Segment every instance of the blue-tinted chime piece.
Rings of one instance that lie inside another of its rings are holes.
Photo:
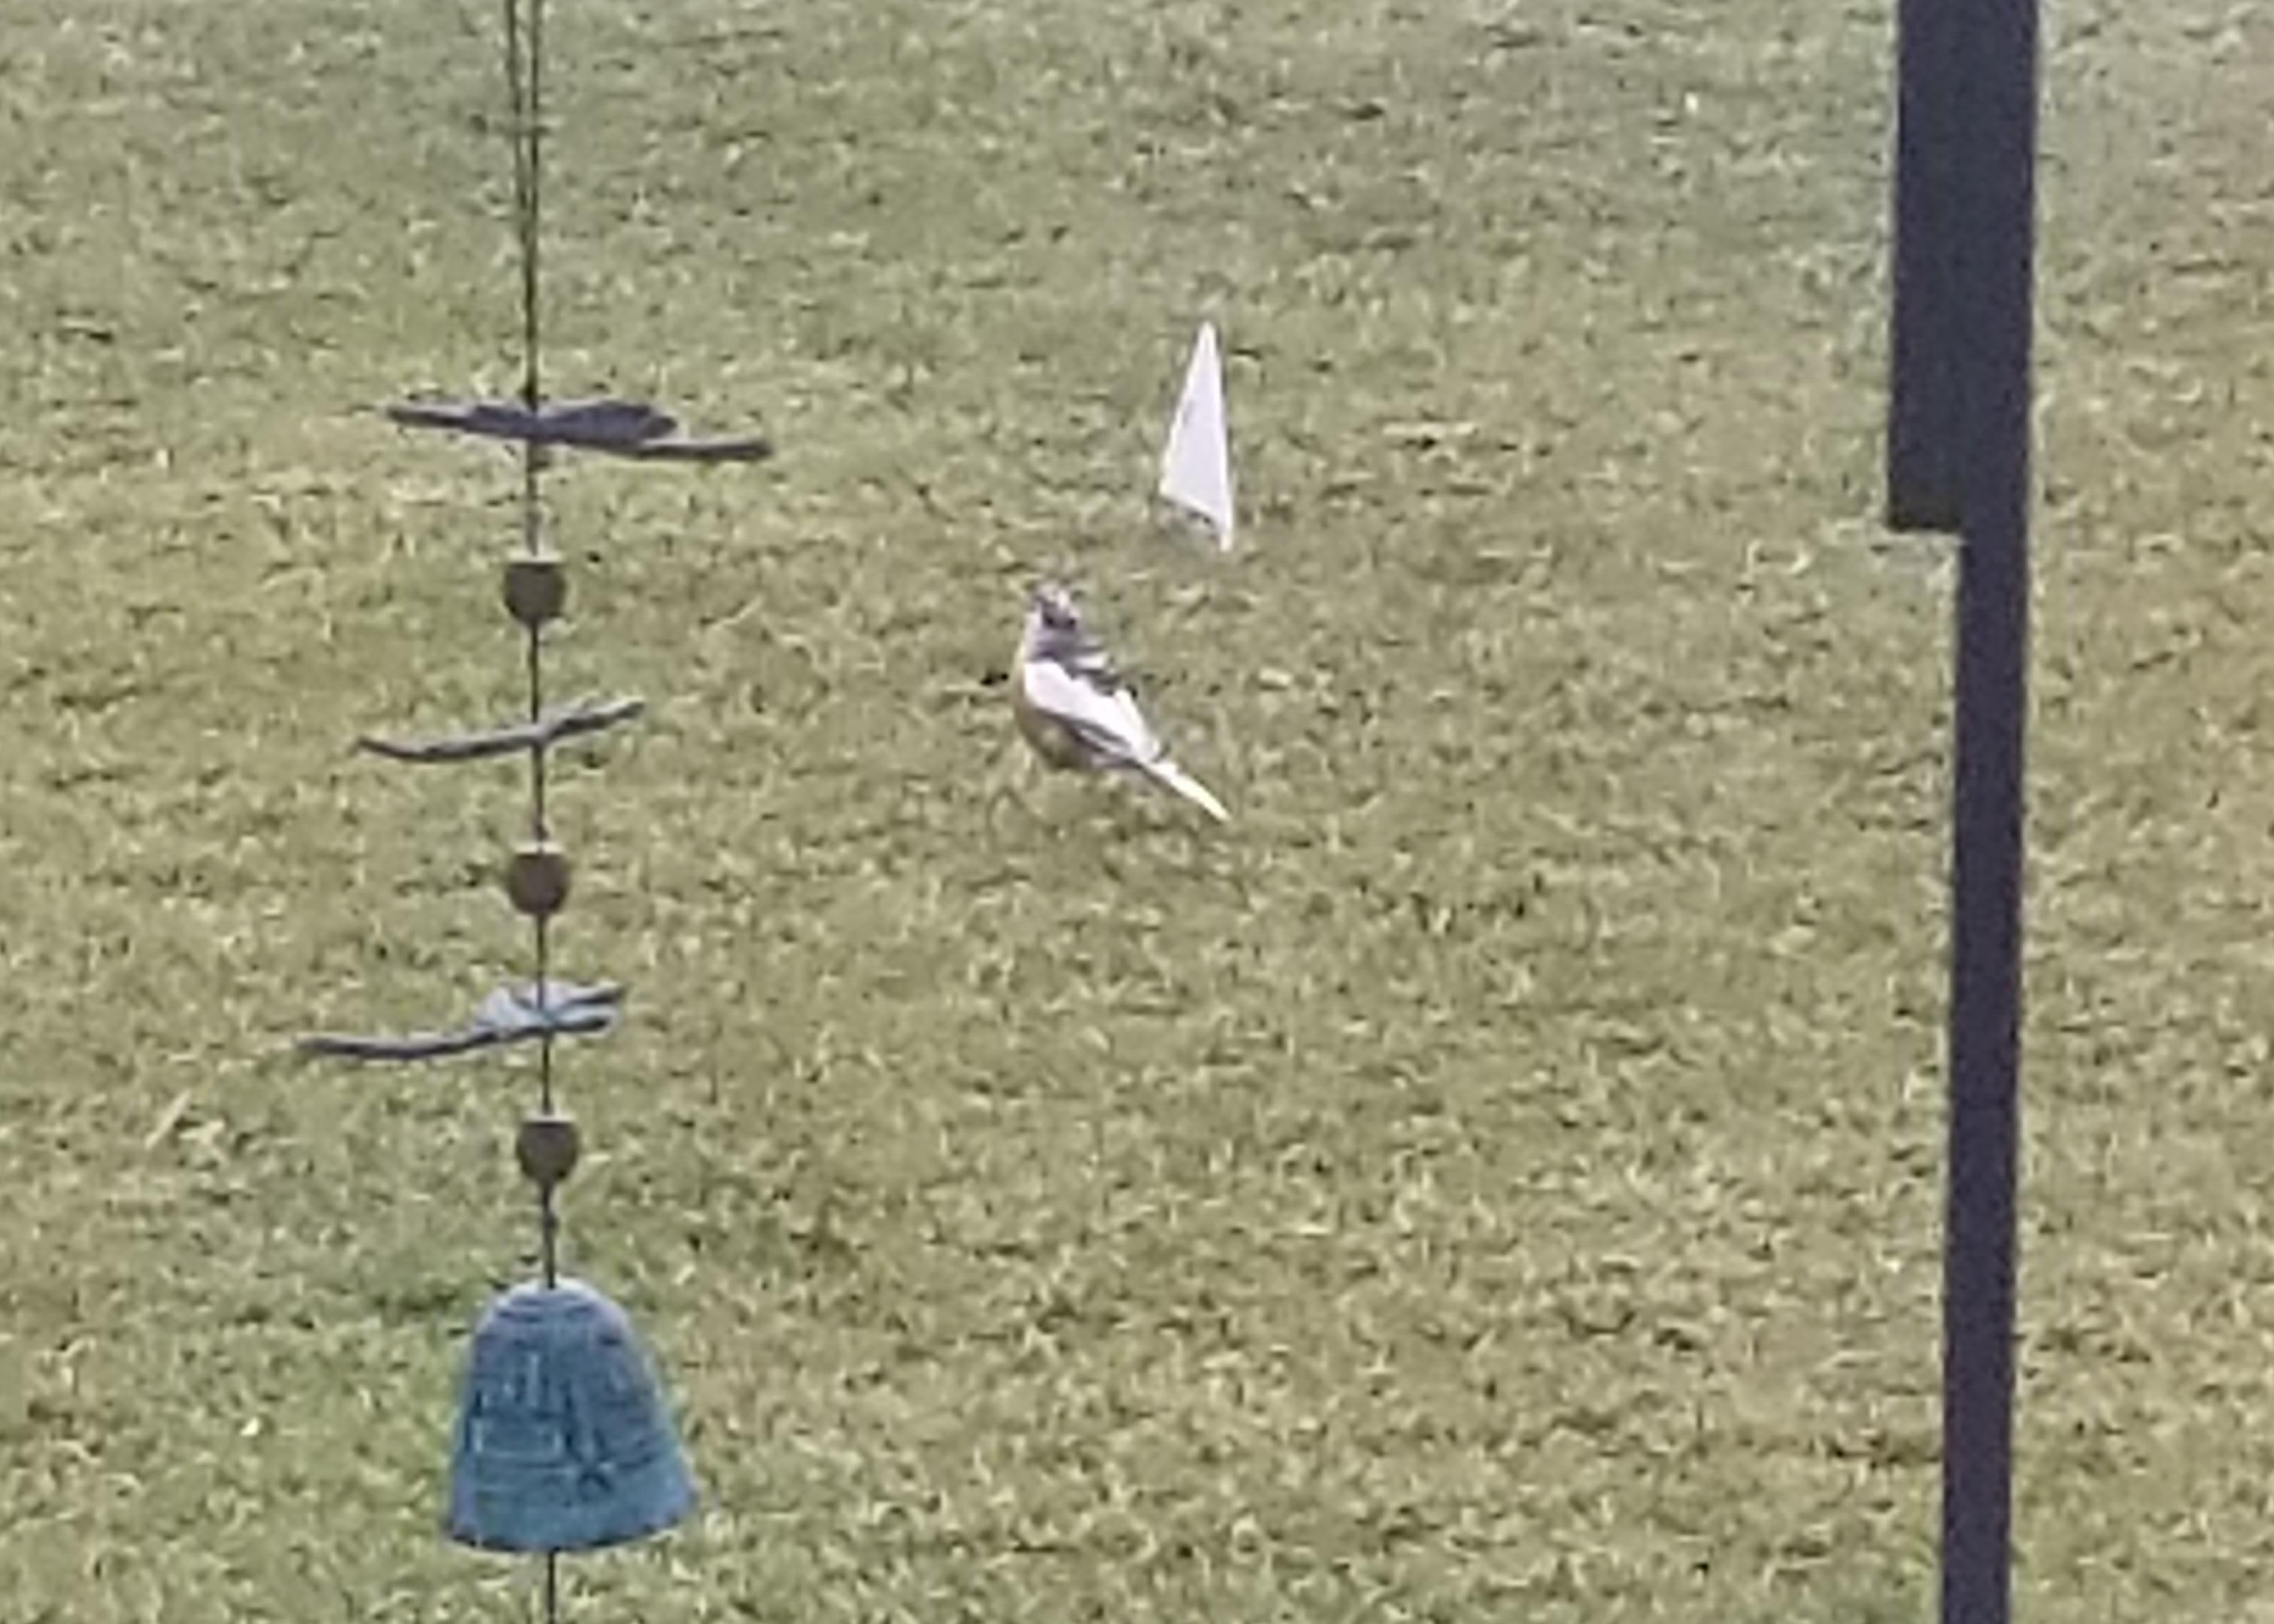
[[[387,1062],[410,1062],[456,1055],[507,1043],[553,1036],[593,1034],[606,1032],[615,1026],[625,989],[619,982],[582,983],[549,979],[544,985],[542,999],[536,983],[493,989],[480,1004],[471,1022],[457,1030],[399,1035],[312,1034],[299,1039],[298,1048],[308,1054]]]
[[[564,1279],[554,1287],[524,1284],[495,1297],[478,1324],[462,1380],[446,1529],[453,1540],[485,1549],[522,1552],[584,1550],[644,1538],[680,1521],[694,1503],[692,1480],[651,1365],[621,1307],[583,1282]]]

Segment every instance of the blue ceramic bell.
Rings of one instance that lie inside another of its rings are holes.
[[[636,1540],[656,1533],[683,1518],[693,1504],[692,1481],[654,1374],[625,1313],[607,1297],[583,1282],[563,1279],[556,1286],[521,1285],[494,1298],[478,1324],[462,1380],[446,1530],[455,1541],[485,1549],[523,1552],[582,1550]]]

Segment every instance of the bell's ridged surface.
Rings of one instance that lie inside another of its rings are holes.
[[[463,1544],[492,1550],[531,1552],[590,1549],[644,1538],[680,1521],[694,1503],[691,1478],[651,1367],[622,1309],[586,1283],[564,1278],[556,1287],[524,1284],[495,1297],[477,1326],[461,1386],[446,1526],[450,1538]]]

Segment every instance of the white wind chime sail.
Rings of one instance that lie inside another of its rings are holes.
[[[1162,458],[1159,494],[1177,508],[1203,522],[1222,550],[1231,550],[1234,533],[1234,508],[1219,350],[1214,324],[1203,321],[1195,341]]]

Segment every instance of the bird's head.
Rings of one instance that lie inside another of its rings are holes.
[[[1070,593],[1063,585],[1052,581],[1044,581],[1034,588],[1029,599],[1029,620],[1038,629],[1051,633],[1065,634],[1079,633],[1081,628],[1081,616]]]

